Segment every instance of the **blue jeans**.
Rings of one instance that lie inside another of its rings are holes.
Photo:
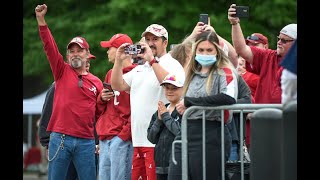
[[[99,143],[100,150],[99,153],[99,179],[102,180],[131,180],[131,173],[132,163],[133,149],[132,142],[130,141],[124,141],[120,138],[117,135],[110,140],[100,140]]]
[[[92,180],[96,180],[95,152],[95,139],[87,139],[79,138],[59,133],[53,132],[50,134],[49,149],[48,155],[49,157],[48,180],[54,180],[61,179],[61,180],[66,178],[69,165],[72,160],[78,174],[79,179]]]
[[[230,152],[229,161],[238,161],[239,157],[238,156],[238,144],[233,142],[231,147]]]
[[[78,178],[78,176],[74,165],[72,161],[71,160],[68,170],[66,180],[77,180]],[[95,154],[95,158],[96,162],[95,161],[96,169],[97,174],[98,172],[98,154]]]
[[[66,180],[77,180],[77,172],[74,165],[72,161],[71,160],[68,170]]]

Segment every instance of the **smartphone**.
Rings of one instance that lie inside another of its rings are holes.
[[[235,16],[241,18],[248,18],[249,16],[249,6],[237,6],[235,7],[236,11],[236,12]]]
[[[111,88],[111,84],[104,82],[103,81],[103,86],[104,88],[110,90],[108,91],[113,91],[112,86]]]
[[[208,14],[200,14],[199,18],[199,22],[203,22],[204,24],[208,24]]]

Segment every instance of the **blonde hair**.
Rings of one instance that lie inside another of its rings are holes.
[[[206,83],[206,91],[209,96],[214,82],[212,81],[213,77],[213,72],[214,72],[218,69],[224,68],[226,67],[232,69],[234,69],[233,65],[228,57],[224,52],[219,45],[219,41],[218,37],[216,33],[212,31],[205,31],[198,35],[195,41],[192,46],[192,54],[190,62],[187,67],[186,74],[185,86],[183,94],[186,95],[186,93],[189,87],[189,85],[196,72],[200,71],[202,67],[195,59],[196,54],[196,50],[200,42],[207,41],[208,41],[213,44],[217,51],[216,57],[217,59],[216,63],[210,67],[209,74],[209,76]]]
[[[179,62],[183,67],[188,63],[187,60],[188,57],[192,47],[192,43],[190,41],[186,41],[186,42],[181,43],[174,46],[170,52],[171,56]]]

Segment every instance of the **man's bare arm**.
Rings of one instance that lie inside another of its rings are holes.
[[[115,61],[112,71],[111,78],[111,85],[114,90],[121,91],[128,91],[130,90],[130,86],[124,81],[123,77],[122,66],[123,60],[125,60],[128,55],[124,53],[124,47],[130,44],[128,43],[124,43],[117,49]]]
[[[232,27],[232,39],[233,45],[237,53],[248,62],[251,64],[252,64],[253,60],[253,54],[250,47],[247,45],[246,44],[245,39],[242,32],[240,24],[240,19],[237,17],[233,17],[234,14],[236,14],[236,10],[234,7],[237,5],[233,4],[232,4],[228,10],[228,18]]]

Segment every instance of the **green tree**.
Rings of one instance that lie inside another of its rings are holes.
[[[232,2],[223,0],[209,1],[211,0],[195,1],[172,0],[152,1],[126,0],[65,0],[61,1],[53,0],[45,0],[48,7],[48,11],[46,17],[46,21],[56,41],[61,54],[65,56],[66,46],[74,36],[82,36],[86,38],[90,45],[91,53],[95,55],[98,59],[92,61],[90,71],[103,81],[107,71],[114,65],[107,62],[106,50],[100,47],[100,41],[110,39],[113,34],[120,33],[125,33],[129,35],[134,42],[139,41],[142,33],[149,24],[156,23],[161,24],[169,31],[169,44],[179,43],[184,37],[190,34],[198,20],[200,13],[208,13],[211,19],[211,23],[219,35],[231,42],[231,26],[227,18],[227,11]],[[24,97],[32,96],[44,90],[52,83],[53,79],[50,67],[43,49],[41,41],[39,37],[34,11],[38,1],[23,0],[23,64],[24,88]],[[245,36],[252,34],[254,32],[260,32],[266,35],[269,39],[269,46],[272,50],[276,48],[276,37],[283,26],[287,24],[297,22],[297,7],[296,0],[279,0],[261,1],[263,0],[250,1],[238,0],[236,5],[246,5],[250,6],[250,18],[246,19],[241,19],[241,26]]]

